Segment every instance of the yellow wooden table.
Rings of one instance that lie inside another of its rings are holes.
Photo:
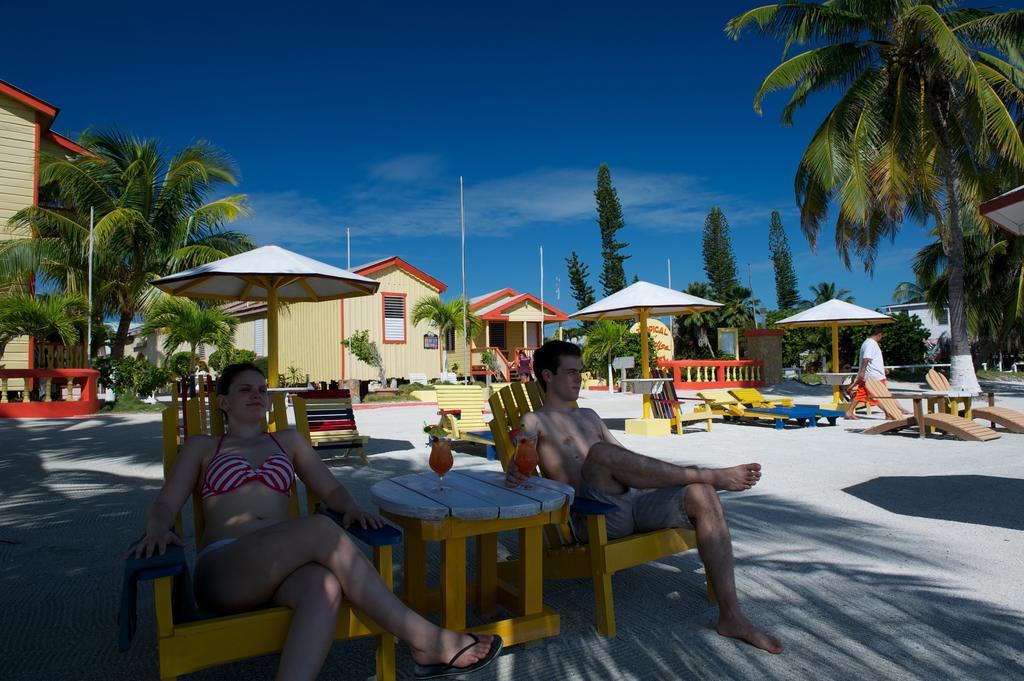
[[[508,646],[559,634],[560,616],[543,603],[543,527],[567,521],[574,490],[569,485],[532,477],[528,487],[507,488],[504,474],[496,471],[451,472],[445,476],[442,490],[438,490],[438,477],[431,472],[404,475],[374,484],[370,494],[386,517],[404,530],[404,600],[412,608],[423,614],[440,611],[443,627],[481,634],[499,634]],[[515,585],[499,582],[497,567],[497,533],[518,530],[520,557]],[[441,543],[441,575],[439,591],[428,590],[426,548],[429,540]],[[482,617],[492,616],[499,603],[513,613],[512,617],[466,628],[467,603],[474,600]],[[476,537],[477,583],[467,583],[467,538]]]

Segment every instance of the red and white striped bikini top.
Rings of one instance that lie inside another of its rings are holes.
[[[290,459],[283,450],[268,457],[261,466],[255,467],[244,457],[239,455],[220,455],[220,449],[224,438],[222,435],[213,458],[207,468],[201,493],[203,499],[232,491],[252,481],[258,481],[273,490],[286,495],[290,493],[294,475],[294,467]],[[280,447],[276,439],[268,433],[272,440]]]

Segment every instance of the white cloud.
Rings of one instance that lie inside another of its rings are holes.
[[[331,204],[293,190],[251,195],[252,216],[239,224],[261,243],[275,242],[296,247],[310,246],[344,239],[344,227],[351,227],[361,240],[379,240],[459,232],[458,178],[446,174],[441,158],[426,153],[389,159],[371,167],[366,179],[350,188]],[[594,189],[596,170],[580,168],[543,169],[466,184],[466,226],[480,236],[505,237],[522,228],[591,226],[595,218]],[[682,174],[624,170],[612,172],[629,229],[659,233],[699,231],[712,204],[722,206],[733,225],[766,223],[772,207],[710,190],[704,178]]]

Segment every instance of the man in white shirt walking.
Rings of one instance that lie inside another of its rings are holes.
[[[883,327],[874,327],[869,337],[864,340],[859,351],[859,368],[853,384],[855,392],[849,403],[846,413],[846,419],[857,419],[855,412],[857,405],[862,402],[877,406],[877,402],[871,399],[866,387],[866,381],[873,379],[885,384],[885,372],[883,356],[879,343],[884,335]]]

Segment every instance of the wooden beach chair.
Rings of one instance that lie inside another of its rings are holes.
[[[813,411],[801,410],[790,407],[774,407],[748,408],[726,390],[721,389],[699,391],[696,395],[707,403],[694,408],[697,413],[707,410],[714,414],[721,414],[725,421],[731,421],[740,422],[744,419],[771,420],[776,430],[783,430],[787,422],[791,420],[796,422],[801,427],[805,426],[815,427],[817,416]]]
[[[287,607],[269,607],[230,616],[206,616],[190,607],[192,618],[183,616],[183,610],[175,608],[175,578],[182,579],[188,574],[183,551],[178,565],[163,565],[157,569],[138,569],[138,581],[153,581],[160,680],[167,681],[203,669],[240,660],[279,652],[284,644],[292,614]],[[334,640],[345,640],[369,636],[376,637],[377,679],[389,681],[395,679],[395,639],[368,617],[346,601],[341,604]],[[375,565],[388,588],[393,588],[392,569],[392,545],[400,542],[401,536],[395,528],[367,531],[358,528],[351,534],[373,547]],[[169,474],[179,453],[177,409],[174,405],[163,411],[163,462],[165,477]],[[205,522],[198,485],[191,498],[196,539],[202,536]],[[210,411],[209,435],[223,435],[223,420],[218,409]],[[289,499],[290,516],[300,516],[300,502],[296,483]],[[199,405],[195,399],[185,398],[185,410],[197,416]],[[306,513],[312,513],[319,501],[307,490]],[[186,432],[187,437],[198,434],[200,419],[194,418]],[[184,538],[181,513],[175,517],[175,531]],[[274,427],[282,424],[280,413]]]
[[[947,402],[947,412],[961,415],[968,419],[988,420],[994,430],[997,424],[1014,433],[1024,433],[1024,413],[995,405],[995,395],[993,391],[987,391],[987,406],[965,408],[962,413],[954,397]],[[932,367],[926,375],[926,380],[931,389],[941,392],[948,393],[951,389],[950,384],[946,376]]]
[[[307,391],[292,398],[297,430],[316,448],[327,443],[347,450],[345,457],[353,450],[357,452],[364,464],[371,465],[363,447],[370,439],[358,433],[349,390],[336,390]]]
[[[740,402],[746,407],[755,408],[790,407],[794,406],[794,401],[790,398],[774,398],[770,399],[761,394],[756,388],[737,388],[731,389],[727,392]]]
[[[864,434],[878,434],[897,431],[908,428],[917,428],[921,437],[931,428],[947,433],[959,439],[967,441],[986,441],[1000,438],[999,434],[986,427],[954,414],[940,413],[925,413],[920,402],[923,396],[919,396],[915,403],[915,414],[904,415],[896,399],[886,386],[876,379],[867,379],[866,384],[869,395],[876,400],[888,420],[865,430]],[[915,395],[903,395],[912,399]]]
[[[711,432],[712,420],[715,415],[708,406],[711,402],[702,398],[682,398],[677,395],[670,372],[658,373],[666,379],[661,392],[652,396],[651,405],[655,418],[669,419],[670,427],[678,434],[683,435],[683,424],[703,421],[706,422],[707,431]],[[704,409],[696,410],[684,411],[682,407],[687,402],[703,404]]]
[[[543,564],[544,578],[550,580],[590,578],[593,582],[597,630],[603,637],[614,637],[617,631],[611,578],[617,572],[696,548],[696,533],[691,529],[671,528],[636,534],[613,540],[608,540],[605,515],[616,510],[616,506],[577,496],[571,510],[586,517],[589,544],[577,542],[568,524],[546,527],[546,545]],[[519,426],[523,414],[543,405],[544,393],[537,382],[513,384],[492,395],[489,401],[493,415],[490,425],[503,467],[507,469],[514,452],[511,435]],[[517,573],[515,560],[499,563],[499,577],[511,580]],[[709,597],[715,601],[713,588],[709,580],[707,586]]]
[[[493,460],[495,443],[487,422],[484,418],[484,405],[485,401],[483,389],[480,385],[450,385],[436,384],[435,389],[440,419],[439,424],[450,439],[466,441],[482,444],[488,447],[488,459]]]

